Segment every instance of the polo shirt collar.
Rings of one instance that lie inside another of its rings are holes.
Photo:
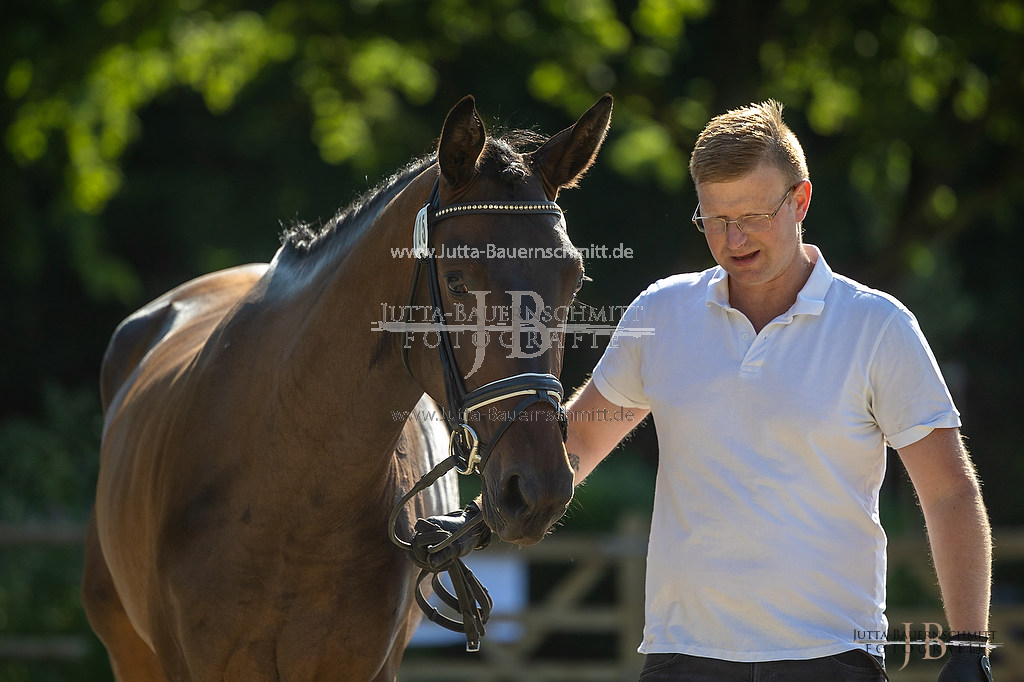
[[[799,293],[794,304],[783,317],[788,322],[793,316],[801,314],[818,315],[822,312],[825,302],[825,297],[834,279],[834,274],[818,247],[805,243],[805,248],[813,251],[817,259],[811,274]],[[720,265],[712,269],[707,289],[706,302],[709,307],[713,305],[727,310],[732,308],[729,302],[728,275]]]

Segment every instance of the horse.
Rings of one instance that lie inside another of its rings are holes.
[[[418,575],[406,553],[389,539],[389,513],[420,476],[472,435],[475,460],[464,465],[481,476],[482,521],[502,540],[524,546],[540,541],[563,514],[573,495],[573,471],[557,418],[562,352],[558,342],[511,354],[491,340],[481,361],[481,339],[446,344],[439,355],[435,335],[374,331],[387,309],[442,309],[432,321],[437,329],[458,305],[508,309],[524,291],[553,308],[570,304],[583,280],[583,263],[555,202],[561,189],[575,187],[595,161],[610,124],[612,98],[605,94],[574,124],[527,151],[512,138],[488,136],[471,95],[455,105],[445,118],[435,153],[411,162],[318,229],[293,224],[271,262],[234,267],[191,280],[142,307],[116,327],[99,372],[104,421],[96,495],[85,547],[82,597],[89,623],[106,648],[117,681],[302,680],[393,681],[419,616],[414,601]],[[418,495],[398,517],[399,530],[407,536],[415,519],[448,512],[460,504],[455,484],[447,475],[429,494]],[[496,414],[526,392],[531,395],[504,419]],[[491,247],[522,255],[522,259],[488,257]],[[396,257],[395,248],[416,245],[417,258]],[[451,403],[468,394],[477,395],[476,403]],[[449,407],[460,415],[451,432]]]

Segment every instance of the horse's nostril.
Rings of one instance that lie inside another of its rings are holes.
[[[516,515],[521,514],[527,510],[529,504],[524,495],[521,485],[521,479],[519,475],[512,475],[507,478],[503,487],[501,499],[505,511],[511,515]]]

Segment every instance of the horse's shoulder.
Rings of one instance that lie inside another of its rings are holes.
[[[405,470],[400,474],[403,489],[408,489],[449,455],[449,433],[441,415],[441,408],[425,393],[407,417],[395,452],[398,465]],[[447,513],[459,507],[458,481],[455,472],[451,471],[417,497],[417,518]]]
[[[105,352],[101,369],[101,396],[104,407],[109,407],[116,394],[149,352],[175,331],[193,327],[213,327],[263,275],[267,268],[267,264],[252,264],[228,269],[201,276],[176,287],[138,310],[125,319],[115,330]]]

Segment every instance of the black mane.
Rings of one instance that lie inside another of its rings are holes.
[[[324,243],[334,233],[357,221],[368,212],[391,199],[419,174],[437,160],[436,153],[414,160],[359,197],[347,207],[341,210],[325,224],[318,223],[298,222],[284,228],[280,236],[281,243],[288,250],[299,253],[309,253]],[[521,151],[528,146],[535,147],[546,141],[546,137],[532,131],[517,130],[509,132],[498,138],[488,137],[479,165],[481,171],[489,170],[513,182],[519,182],[529,176],[531,171]]]
[[[303,222],[298,222],[284,229],[280,235],[281,242],[286,248],[301,253],[309,253],[319,246],[336,231],[343,228],[356,220],[385,197],[389,200],[396,192],[389,191],[397,187],[403,188],[417,175],[437,160],[435,155],[414,160],[373,188],[363,194],[347,207],[339,211],[333,218],[323,225]]]

